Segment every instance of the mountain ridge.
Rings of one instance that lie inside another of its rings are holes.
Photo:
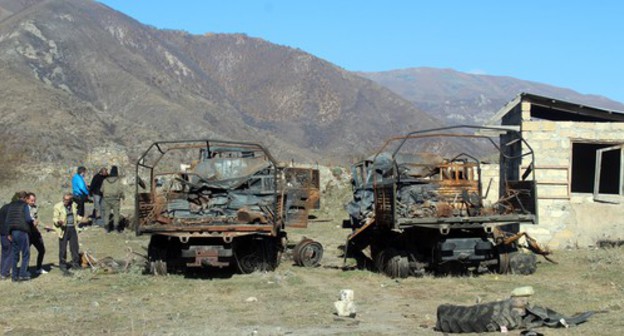
[[[76,165],[101,147],[125,148],[130,162],[154,141],[199,138],[260,142],[280,159],[311,162],[348,163],[368,155],[389,137],[421,129],[438,127],[448,124],[479,124],[524,89],[539,88],[542,94],[564,92],[574,100],[576,93],[539,83],[521,81],[514,78],[465,74],[449,69],[417,68],[396,70],[385,74],[353,73],[298,49],[239,34],[211,33],[196,35],[177,30],[161,30],[141,23],[98,2],[79,0],[0,0],[0,61],[6,66],[0,67],[0,108],[0,141],[5,144],[4,149],[23,153],[26,159]],[[442,143],[437,147],[454,146],[458,144]]]
[[[508,102],[514,99],[516,95],[523,92],[531,93],[606,109],[624,111],[624,104],[599,95],[579,93],[571,89],[557,87],[552,85],[505,76],[486,75],[465,73],[450,69],[441,69],[425,67],[401,69],[380,72],[357,72],[362,76],[370,79],[391,90],[411,102],[418,108],[451,124],[463,123],[480,124],[484,122]]]
[[[12,66],[2,69],[3,77],[14,83],[12,89],[0,84],[5,96],[22,97],[31,101],[27,109],[17,99],[4,102],[4,130],[13,129],[9,141],[38,158],[53,160],[70,160],[101,144],[109,143],[125,145],[136,156],[138,149],[158,140],[210,137],[262,142],[271,150],[299,160],[313,161],[326,159],[344,161],[346,152],[351,156],[364,155],[388,136],[418,128],[432,127],[442,124],[383,87],[302,51],[239,34],[216,34],[194,35],[180,31],[154,29],[94,1],[66,0],[28,1],[0,1],[2,13],[15,12],[0,21],[0,60]],[[72,130],[63,135],[70,139],[62,141],[56,131],[64,124],[72,126]],[[15,127],[19,118],[33,131],[28,136]],[[37,126],[48,118],[52,127],[42,129]],[[44,150],[47,154],[35,153],[32,147]],[[41,149],[35,138],[45,144]],[[17,118],[17,111],[24,113]]]

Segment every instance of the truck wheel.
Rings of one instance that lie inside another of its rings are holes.
[[[248,274],[257,271],[271,271],[275,269],[279,263],[278,256],[278,249],[275,242],[271,240],[257,239],[250,239],[243,242],[238,242],[234,248],[234,254],[237,266],[239,271],[244,274]]]
[[[510,254],[509,261],[509,266],[511,273],[516,274],[525,275],[529,275],[535,273],[537,266],[537,259],[535,255],[531,253],[515,252]]]
[[[310,239],[306,238],[300,242],[294,247],[293,252],[293,260],[297,266],[310,267],[316,267],[320,265],[320,261],[323,255],[323,248],[320,243]]]
[[[150,273],[154,275],[160,276],[164,276],[168,274],[167,269],[167,265],[166,261],[161,260],[157,260],[155,261],[151,261],[150,264]]]
[[[383,273],[392,278],[405,278],[409,276],[410,272],[409,259],[405,254],[398,250],[394,248],[386,248],[377,254],[375,261],[378,270]]]
[[[248,253],[236,258],[239,271],[244,274],[249,274],[254,272],[263,270],[263,265],[264,263],[261,257],[256,253]]]
[[[148,254],[149,266],[148,273],[154,275],[167,275],[167,264],[166,260],[167,256],[167,239],[164,237],[156,235],[152,235],[148,248]]]

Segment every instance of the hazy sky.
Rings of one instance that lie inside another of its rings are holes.
[[[580,92],[602,95],[624,103],[624,1],[580,1],[576,0],[524,1],[453,1],[411,0],[400,1],[334,0],[263,0],[253,1],[221,0],[181,0],[175,1],[153,0],[98,0],[144,23],[160,28],[184,30],[193,34],[214,33],[242,33],[278,44],[298,48],[346,69],[354,71],[382,71],[414,67],[451,68],[463,72],[514,77],[572,89]]]

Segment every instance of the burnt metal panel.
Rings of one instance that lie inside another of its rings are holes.
[[[309,210],[320,208],[320,176],[319,169],[290,167],[283,168],[284,180],[280,185],[283,190],[280,205],[280,211],[283,215],[285,225],[289,227],[305,228],[308,224]]]
[[[375,200],[374,204],[375,216],[376,221],[380,226],[388,228],[395,228],[395,201],[396,197],[395,192],[395,185],[391,183],[385,184],[375,184],[374,191]]]
[[[537,183],[533,180],[529,180],[527,181],[507,181],[505,194],[506,202],[510,203],[516,213],[528,214],[532,214],[537,216],[538,212],[537,203]]]

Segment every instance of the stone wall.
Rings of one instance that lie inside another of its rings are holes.
[[[564,121],[560,122],[541,120],[526,120],[521,124],[523,136],[535,151],[536,177],[538,182],[539,222],[538,226],[526,225],[522,228],[543,243],[548,244],[551,248],[580,247],[593,245],[599,239],[624,239],[624,206],[619,204],[596,203],[590,193],[571,194],[569,189],[571,174],[572,142],[624,144],[624,123],[608,122],[597,123]],[[528,165],[528,157],[523,160],[523,166]]]
[[[499,198],[499,164],[481,164],[481,176],[483,192],[484,196],[487,196],[485,201],[491,204],[495,203]],[[488,184],[490,187],[488,192]]]

